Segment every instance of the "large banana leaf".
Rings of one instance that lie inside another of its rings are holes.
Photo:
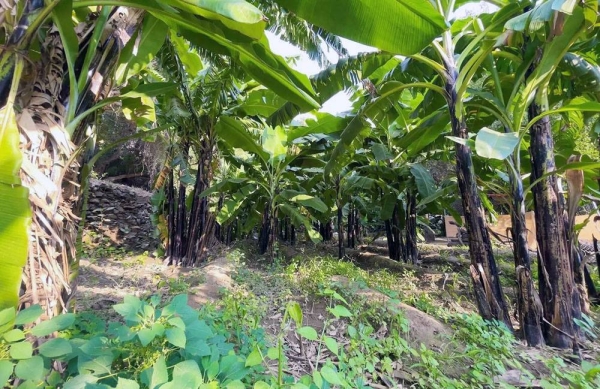
[[[430,44],[433,39],[441,35],[448,27],[443,17],[434,7],[431,2],[420,0],[350,0],[343,1],[329,0],[275,0],[280,4],[300,17],[334,34],[393,53],[405,55],[415,54]]]
[[[310,239],[315,243],[321,242],[322,238],[318,232],[314,230],[311,221],[308,217],[304,215],[297,209],[288,204],[280,204],[279,209],[286,215],[290,217],[292,224],[297,226],[304,225],[305,229],[308,234]]]
[[[282,160],[286,157],[288,150],[286,146],[287,141],[287,137],[285,132],[283,128],[278,126],[274,128],[265,127],[262,134],[261,139],[262,146],[263,150],[267,152],[270,156],[269,162],[273,164]]]
[[[239,31],[246,35],[255,39],[259,39],[263,35],[266,24],[262,12],[257,8],[251,4],[243,0],[162,0],[162,2],[201,16],[207,19],[218,21],[222,23],[228,28]]]
[[[288,100],[297,104],[307,110],[319,107],[314,90],[306,76],[291,69],[283,58],[272,53],[264,32],[258,36],[255,30],[256,26],[263,26],[263,22],[254,23],[255,19],[254,11],[248,12],[252,9],[244,5],[247,12],[240,12],[243,1],[180,1],[172,0],[164,2],[153,0],[123,0],[118,2],[120,6],[144,9],[195,45],[216,53],[230,56],[243,67],[246,72],[254,79]],[[115,0],[73,0],[73,7],[79,7],[107,5],[115,5]]]
[[[266,164],[270,157],[269,155],[244,127],[240,122],[232,118],[223,115],[219,120],[215,128],[218,135],[223,140],[231,147],[235,148],[239,148],[257,155],[263,160]]]
[[[332,152],[330,160],[325,168],[325,176],[329,176],[334,170],[340,168],[340,158],[362,132],[368,130],[372,123],[378,123],[385,113],[392,108],[400,93],[405,89],[418,88],[426,88],[437,92],[443,95],[445,93],[442,88],[433,84],[425,83],[415,83],[405,84],[394,81],[389,81],[381,87],[377,98],[366,103],[343,131],[340,140]]]
[[[418,163],[414,164],[410,167],[410,173],[414,176],[416,185],[419,193],[423,198],[426,198],[433,195],[436,190],[436,186],[434,181],[429,171],[422,165],[422,164]]]
[[[307,118],[302,126],[295,126],[291,128],[287,135],[288,142],[291,142],[299,138],[312,134],[330,134],[342,131],[349,123],[350,119],[336,116],[326,113],[316,112],[314,114],[314,118]]]
[[[375,84],[382,80],[385,75],[400,65],[401,61],[397,58],[388,53],[377,52],[373,53],[364,53],[354,56],[340,59],[336,64],[330,66],[321,72],[309,77],[312,85],[317,94],[320,103],[324,103],[337,93],[348,89],[361,83],[363,79],[368,79]],[[296,116],[304,111],[292,103],[288,102],[273,112],[267,121],[271,125],[275,125],[289,122]]]
[[[518,94],[513,102],[513,114],[512,127],[518,130],[526,113],[526,109],[533,100],[538,91],[543,91],[562,59],[571,47],[585,29],[584,10],[580,7],[576,7],[572,15],[567,16],[561,34],[545,45],[542,57],[534,72],[530,76],[524,89]]]
[[[257,185],[253,184],[249,184],[244,186],[229,199],[225,202],[223,206],[219,211],[217,215],[217,222],[221,225],[225,224],[235,216],[236,216],[246,201],[250,201],[250,196],[255,193],[257,189]]]
[[[19,147],[19,134],[15,117],[13,110],[6,107],[0,110],[0,265],[2,269],[0,273],[0,310],[10,307],[16,307],[18,302],[22,271],[27,259],[28,241],[27,231],[31,216],[28,197],[28,190],[21,186],[19,175],[22,157]]]
[[[119,64],[115,76],[116,84],[124,84],[132,75],[136,75],[150,63],[164,42],[168,32],[168,28],[165,23],[151,15],[146,15],[140,27],[136,33],[123,49],[119,57]]]

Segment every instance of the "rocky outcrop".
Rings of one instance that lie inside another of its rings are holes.
[[[86,232],[93,236],[103,236],[109,238],[115,246],[124,248],[125,250],[142,253],[146,251],[150,253],[158,247],[158,240],[155,236],[150,217],[151,213],[150,193],[141,189],[99,180],[91,179],[86,220]]]

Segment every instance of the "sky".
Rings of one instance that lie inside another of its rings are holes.
[[[286,57],[300,57],[292,67],[296,70],[309,76],[317,73],[322,70],[316,62],[309,59],[307,54],[303,52],[298,48],[282,40],[272,33],[267,31],[266,33],[270,43],[271,49],[274,53]],[[340,91],[324,104],[320,111],[335,114],[347,111],[351,108],[351,104],[346,93]],[[462,17],[471,14],[476,14],[494,11],[494,7],[484,1],[477,3],[471,3],[462,7],[455,12],[455,16]],[[355,55],[360,53],[377,51],[373,48],[342,38],[344,44],[350,55]],[[331,51],[326,53],[328,60],[332,63],[337,63],[339,58],[336,53]]]

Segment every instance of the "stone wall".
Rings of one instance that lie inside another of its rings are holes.
[[[86,220],[86,232],[94,237],[103,236],[111,240],[114,245],[129,251],[141,253],[146,251],[151,253],[158,247],[158,239],[154,237],[154,228],[150,220],[151,210],[150,198],[152,193],[140,189],[105,181],[91,179]]]

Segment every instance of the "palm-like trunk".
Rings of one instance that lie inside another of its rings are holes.
[[[550,346],[565,348],[576,347],[573,318],[581,316],[579,294],[574,286],[572,261],[567,242],[567,234],[563,217],[564,209],[559,200],[559,194],[556,175],[546,175],[555,170],[554,153],[554,145],[550,120],[547,116],[534,124],[530,130],[531,142],[530,148],[532,167],[531,182],[541,179],[532,189],[534,201],[536,228],[538,247],[539,288],[544,320],[542,328],[547,342]],[[529,108],[529,117],[537,117],[541,112],[541,108],[536,104],[532,104]]]
[[[62,42],[57,32],[50,32],[42,46],[42,61],[40,66],[30,69],[34,79],[23,80],[19,93],[19,104],[23,109],[19,118],[20,130],[25,140],[23,147],[24,161],[22,172],[23,184],[30,189],[30,200],[33,213],[29,257],[24,274],[25,293],[21,297],[22,305],[41,304],[49,317],[68,308],[68,302],[72,292],[78,264],[75,254],[78,219],[80,189],[76,184],[79,180],[79,159],[72,156],[82,139],[76,135],[82,130],[75,132],[72,143],[64,132],[67,104],[78,104],[77,113],[86,110],[100,98],[115,67],[116,61],[103,61],[104,50],[112,50],[115,46],[122,47],[129,38],[131,30],[141,21],[142,12],[123,12],[115,12],[106,26],[105,41],[100,42],[100,50],[96,47],[85,47],[84,41],[94,27],[93,23],[84,24],[77,29],[80,39],[80,56],[85,56],[87,50],[93,50],[95,54],[90,71],[91,76],[78,102],[69,97],[69,84],[65,73],[66,63]]]
[[[191,209],[186,236],[185,259],[183,265],[188,266],[197,265],[204,259],[208,248],[213,245],[217,235],[215,235],[216,223],[215,217],[210,211],[207,197],[200,198],[200,194],[209,188],[213,173],[212,168],[212,163],[214,144],[212,137],[208,137],[202,142],[202,146],[199,152],[200,158],[198,166]]]
[[[484,319],[494,319],[504,322],[510,329],[512,326],[503,292],[501,288],[498,272],[480,198],[478,194],[478,189],[472,163],[472,150],[465,144],[455,143],[457,177],[465,216],[465,222],[469,239],[469,246],[471,261],[471,274],[479,312]],[[464,139],[468,139],[468,133],[464,119],[459,119],[460,112],[456,112],[457,99],[456,84],[458,73],[454,65],[446,63],[446,69],[448,77],[445,87],[447,97],[453,136]]]
[[[267,202],[265,205],[261,227],[259,235],[259,252],[261,255],[266,253],[268,249],[271,233],[270,229],[271,227],[271,215],[270,208],[271,210],[270,202]]]
[[[386,235],[387,237],[388,253],[389,258],[396,261],[400,261],[402,258],[406,263],[407,259],[407,253],[404,244],[401,231],[400,218],[398,208],[398,204],[395,204],[391,219],[385,221]]]
[[[407,195],[406,230],[406,260],[413,264],[416,264],[418,259],[417,232],[416,211],[416,196],[412,193],[409,192]]]
[[[343,213],[342,206],[340,201],[339,200],[337,204],[338,210],[337,209],[338,239],[338,258],[341,259],[345,256],[344,242],[343,218]]]
[[[514,174],[510,174],[510,183],[512,188],[513,200],[513,209],[511,213],[512,234],[517,283],[518,287],[517,296],[517,312],[521,326],[521,331],[529,346],[533,346],[544,345],[544,338],[541,330],[542,308],[539,296],[535,289],[531,274],[531,266],[528,247],[523,184],[519,172],[515,171]]]
[[[354,227],[355,222],[354,221],[354,207],[351,201],[350,201],[348,205],[347,229],[347,247],[350,248],[354,248],[355,246]]]

